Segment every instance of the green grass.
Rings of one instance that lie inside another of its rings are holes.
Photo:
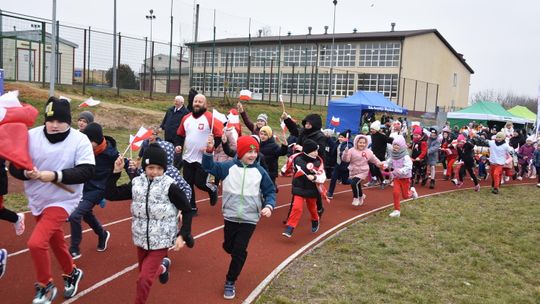
[[[387,211],[350,226],[347,230],[291,264],[264,292],[256,303],[540,303],[540,207],[538,200],[540,189],[530,186],[503,187],[499,196],[492,195],[486,188],[477,194],[469,190],[427,198],[404,204],[401,219],[388,218]]]

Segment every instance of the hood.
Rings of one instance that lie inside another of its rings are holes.
[[[166,152],[167,158],[167,166],[173,166],[174,162],[174,146],[170,143],[166,141],[158,141],[157,144]]]
[[[358,149],[357,146],[358,141],[362,138],[364,138],[366,141],[366,147],[367,149],[368,137],[362,134],[358,134],[360,135],[355,136],[353,143],[353,147],[356,149]]]
[[[309,122],[312,126],[312,130],[306,133],[310,133],[317,130],[321,130],[322,126],[322,119],[320,115],[318,114],[308,114],[302,121],[302,126],[305,127],[306,122]]]

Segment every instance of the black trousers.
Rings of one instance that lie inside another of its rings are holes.
[[[226,280],[231,281],[236,281],[244,265],[248,255],[247,248],[251,237],[257,225],[246,223],[238,223],[225,220],[224,227],[224,237],[223,248],[227,253],[231,255],[231,260],[228,272],[226,276]]]
[[[361,198],[363,195],[362,187],[361,183],[361,179],[357,177],[351,179],[351,186],[353,194],[353,198]]]
[[[460,167],[459,173],[458,177],[460,182],[464,182],[463,181],[465,174],[466,170],[468,172],[470,176],[473,180],[475,186],[478,185],[478,180],[474,172],[474,162],[473,164],[467,163],[463,163]]]
[[[190,185],[192,192],[190,203],[193,210],[197,210],[195,195],[195,190],[194,186],[204,191],[210,193],[214,192],[206,184],[208,174],[202,169],[202,165],[197,162],[190,163],[184,160],[183,163],[183,176],[186,182]]]

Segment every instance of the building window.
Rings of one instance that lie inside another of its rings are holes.
[[[453,87],[457,87],[458,78],[457,77],[457,73],[454,73],[453,76]]]
[[[360,43],[360,57],[359,66],[364,67],[398,67],[400,59],[400,42],[368,42],[364,43]]]
[[[212,49],[210,48],[199,48],[194,50],[193,55],[193,63],[194,67],[203,67],[205,62],[207,67],[211,67],[212,65]],[[216,49],[216,52],[214,58],[217,62],[217,58],[218,54]]]
[[[355,91],[354,84],[354,74],[346,73],[344,74],[335,74],[333,75],[333,79],[334,83],[332,85],[334,91],[333,91],[332,95],[335,96],[348,96],[352,95]]]
[[[248,63],[248,53],[249,51],[248,47],[232,47],[228,48],[221,48],[221,62],[220,66],[225,67],[226,63],[230,68],[230,66],[237,67],[247,67]]]
[[[397,100],[398,74],[358,74],[358,83],[357,90],[370,91],[374,91],[382,93],[386,97],[392,100]]]
[[[266,46],[262,47],[252,47],[251,52],[251,67],[257,67],[270,66],[272,58],[277,63],[279,53],[278,46]]]
[[[315,65],[317,56],[317,51],[315,46],[310,44],[300,44],[296,45],[290,45],[284,46],[284,66],[311,66]]]
[[[355,66],[356,56],[357,49],[355,44],[347,43],[340,43],[334,45],[334,56],[331,56],[332,50],[332,44],[325,44],[321,45],[320,52],[320,66],[324,66],[328,67],[333,66],[344,67]]]

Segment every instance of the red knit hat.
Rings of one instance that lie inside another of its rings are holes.
[[[416,126],[413,131],[413,134],[418,135],[422,135],[423,133],[422,128],[418,126]]]
[[[252,150],[255,150],[258,154],[259,150],[259,144],[256,139],[251,136],[242,136],[238,138],[237,143],[237,151],[238,159],[240,159],[248,152]]]

